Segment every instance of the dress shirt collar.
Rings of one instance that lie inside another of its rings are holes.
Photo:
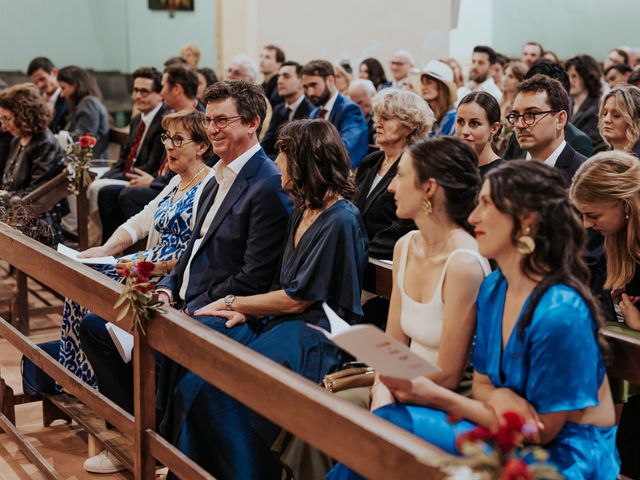
[[[544,163],[554,168],[557,160],[564,149],[566,145],[566,140],[563,140],[557,148],[548,158],[544,160]],[[531,154],[527,151],[526,158],[527,160],[531,160],[532,158]]]
[[[304,94],[301,94],[298,99],[291,104],[289,104],[285,102],[285,109],[287,108],[291,110],[291,119],[304,99]]]
[[[143,121],[147,130],[149,126],[162,106],[162,102],[160,102],[154,109],[146,114],[141,113],[141,117],[142,123]]]
[[[58,98],[59,97],[62,90],[59,86],[49,98],[47,102],[48,104],[51,108],[53,110],[55,109],[55,105]]]
[[[217,182],[222,185],[223,181],[227,176],[227,172],[231,171],[234,178],[238,175],[244,166],[261,148],[261,144],[257,143],[251,147],[227,165],[225,166],[224,162],[220,159],[214,166],[215,174]]]
[[[328,120],[331,113],[333,107],[337,99],[339,93],[337,90],[336,92],[325,104],[321,106],[321,108],[325,109],[327,113],[326,114],[324,118]]]

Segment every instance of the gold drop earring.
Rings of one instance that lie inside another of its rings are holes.
[[[421,204],[421,208],[423,212],[426,216],[429,216],[432,212],[432,205],[429,199],[425,198],[424,198]]]
[[[524,230],[523,234],[517,239],[517,243],[516,247],[518,252],[524,255],[528,255],[534,252],[535,248],[535,243],[534,239],[530,236],[531,228],[527,226]]]

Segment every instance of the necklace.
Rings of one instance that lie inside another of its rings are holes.
[[[205,165],[203,165],[189,181],[184,187],[180,187],[180,185],[179,184],[177,190],[179,191],[183,191],[187,189],[194,181],[198,176],[207,166]]]
[[[426,248],[421,248],[416,244],[417,249],[417,253],[423,254],[425,258],[431,258],[441,253],[448,240],[456,233],[462,229],[459,228],[454,228],[442,239],[432,243],[430,243],[425,240],[424,241],[429,250],[433,252],[427,253]],[[435,250],[434,251],[434,247],[441,245],[443,246]]]

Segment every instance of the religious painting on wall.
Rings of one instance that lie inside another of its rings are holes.
[[[149,0],[148,5],[149,9],[153,10],[172,11],[194,11],[194,0]]]

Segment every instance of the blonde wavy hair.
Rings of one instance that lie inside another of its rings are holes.
[[[634,86],[629,85],[615,86],[601,98],[599,110],[599,119],[598,126],[601,137],[611,146],[612,146],[606,139],[603,133],[602,125],[604,105],[609,98],[615,98],[616,102],[616,107],[627,126],[626,132],[627,144],[626,151],[630,151],[634,145],[640,138],[640,89]]]
[[[379,92],[372,100],[374,116],[379,117],[397,118],[410,132],[406,139],[407,145],[411,145],[421,139],[427,138],[429,133],[432,129],[435,119],[434,113],[425,100],[418,95],[409,91],[392,88],[387,88]]]
[[[614,234],[605,237],[604,245],[607,263],[607,276],[604,288],[612,289],[622,287],[633,278],[640,260],[640,161],[633,155],[618,150],[598,153],[582,164],[574,176],[570,191],[570,200],[576,205],[596,205],[608,207],[614,207],[622,204],[626,213],[627,220],[623,228]]]

